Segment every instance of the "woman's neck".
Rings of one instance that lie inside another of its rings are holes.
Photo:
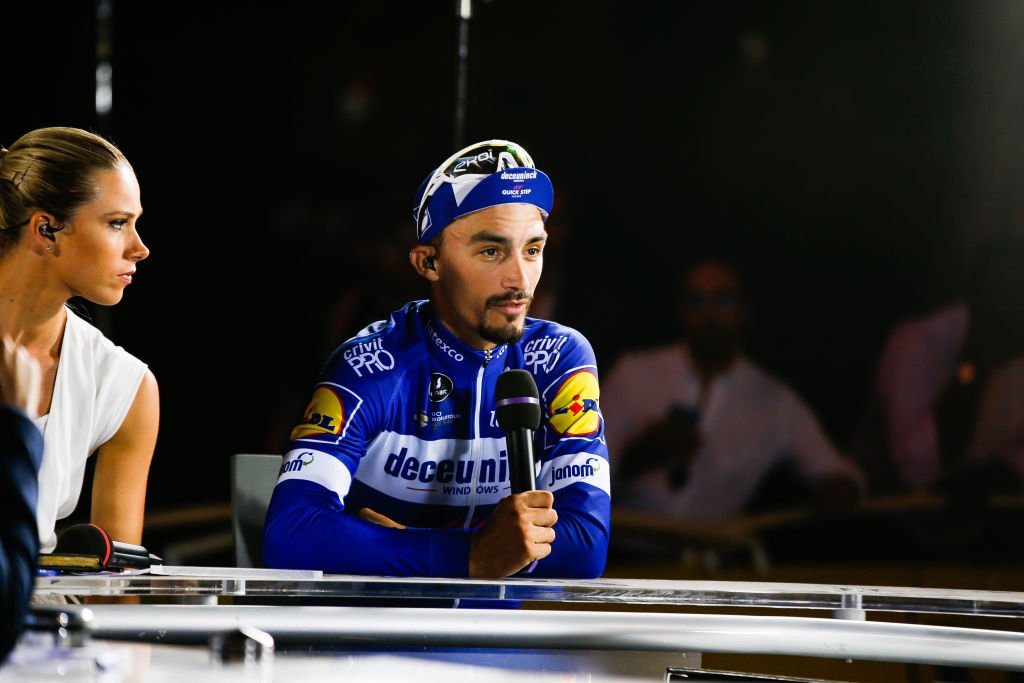
[[[18,264],[12,259],[0,260],[0,332],[26,348],[35,356],[57,355],[66,319],[65,303],[66,297],[46,287],[46,279],[40,269]]]

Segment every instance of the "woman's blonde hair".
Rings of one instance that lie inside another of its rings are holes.
[[[84,204],[93,198],[96,188],[93,177],[96,172],[115,168],[120,164],[128,164],[127,159],[117,147],[100,136],[82,129],[67,127],[49,127],[34,130],[22,136],[7,149],[0,146],[0,257],[4,254],[8,246],[19,239],[22,227],[33,210],[42,210],[52,214],[58,223],[68,220]]]

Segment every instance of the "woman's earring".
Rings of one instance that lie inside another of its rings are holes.
[[[48,245],[46,248],[47,251],[53,251],[54,249],[54,245]]]

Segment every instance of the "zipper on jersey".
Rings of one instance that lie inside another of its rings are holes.
[[[482,387],[485,370],[492,357],[492,350],[488,349],[484,351],[483,362],[478,371],[476,381],[476,388],[474,393],[473,418],[470,440],[471,444],[471,462],[473,462],[473,471],[479,477],[480,467],[480,445],[479,432],[482,404]],[[470,503],[467,510],[467,515],[464,521],[464,528],[469,528],[475,512],[479,496],[479,484],[470,492]]]

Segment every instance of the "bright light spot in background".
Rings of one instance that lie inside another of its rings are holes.
[[[111,111],[112,105],[112,67],[109,62],[103,61],[98,64],[96,69],[95,110],[97,114],[107,114]]]

